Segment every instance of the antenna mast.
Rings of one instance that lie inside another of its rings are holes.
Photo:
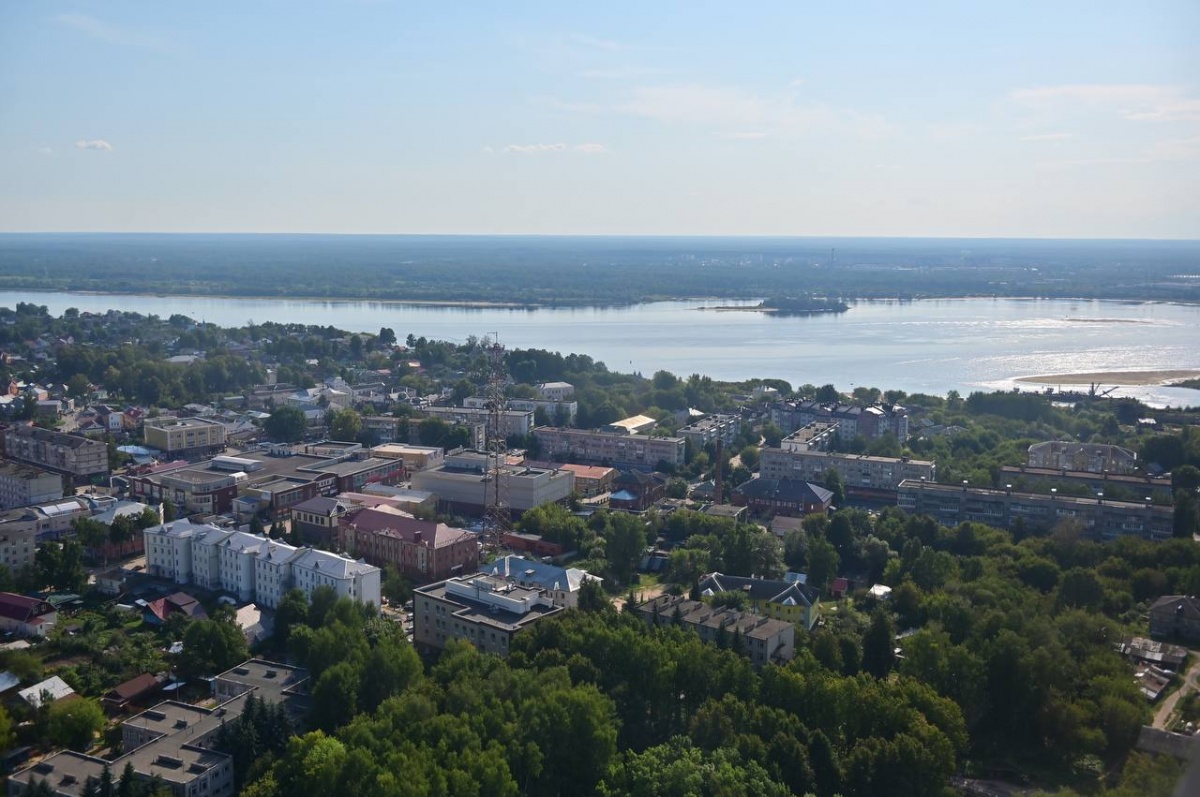
[[[502,478],[506,463],[507,444],[503,426],[504,395],[507,378],[504,347],[498,342],[498,334],[487,350],[487,384],[485,396],[489,413],[486,433],[487,475],[485,482],[484,547],[491,550],[500,547],[502,535],[511,529],[511,515],[506,481]]]

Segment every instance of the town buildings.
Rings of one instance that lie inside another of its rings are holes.
[[[603,580],[579,568],[568,568],[514,555],[508,555],[480,568],[480,572],[524,588],[543,591],[556,606],[574,608],[578,606],[579,592],[584,582],[591,580],[598,583]]]
[[[8,592],[0,592],[0,629],[12,632],[18,636],[46,636],[58,619],[57,612],[53,605],[43,600]]]
[[[816,421],[800,428],[784,438],[780,443],[780,448],[786,451],[827,451],[829,446],[838,435],[839,424],[835,421]]]
[[[643,620],[652,626],[667,626],[675,623],[697,634],[706,642],[733,646],[735,637],[739,638],[742,649],[755,666],[762,667],[769,663],[785,663],[795,656],[795,627],[793,623],[731,609],[716,609],[702,602],[692,601],[680,596],[662,595],[638,606],[636,611]]]
[[[488,424],[492,412],[488,408],[466,407],[442,407],[432,406],[423,409],[427,416],[436,417],[450,424]],[[525,436],[534,428],[534,415],[533,411],[509,410],[501,410],[499,414],[500,420],[500,432],[504,437]]]
[[[1011,529],[1020,521],[1028,530],[1050,530],[1063,521],[1078,523],[1084,535],[1098,541],[1111,541],[1127,535],[1160,541],[1173,537],[1173,509],[1169,506],[1156,506],[1149,502],[1139,503],[1112,501],[1101,498],[1082,498],[1053,494],[1048,495],[938,484],[908,479],[899,485],[898,506],[912,514],[927,514],[946,526],[953,526],[964,521],[984,523],[998,528]]]
[[[143,424],[144,437],[146,446],[159,450],[173,457],[194,458],[213,455],[226,447],[226,426],[216,421],[198,417],[187,418],[164,418],[146,419]]]
[[[679,429],[677,435],[691,441],[697,451],[706,445],[720,440],[724,445],[732,445],[741,432],[742,424],[740,416],[716,414],[707,416]]]
[[[121,724],[122,747],[126,752],[111,761],[72,751],[61,751],[9,776],[8,794],[18,797],[45,781],[52,794],[67,797],[81,797],[89,778],[99,781],[107,768],[116,778],[128,763],[142,780],[160,779],[175,797],[226,797],[234,793],[233,757],[212,748],[219,730],[242,715],[249,694],[268,704],[282,703],[293,716],[301,716],[309,706],[307,671],[284,664],[253,659],[217,676],[212,683],[216,706],[205,707],[174,701],[164,701]]]
[[[762,478],[807,481],[823,481],[826,473],[831,470],[839,474],[848,492],[855,490],[866,492],[895,492],[899,484],[906,479],[936,481],[936,465],[933,461],[832,453],[818,450],[771,448],[763,448],[760,462],[760,474]]]
[[[27,524],[17,525],[0,523],[0,563],[7,568],[10,574],[16,574],[28,567],[33,566],[37,545],[37,534],[35,529]]]
[[[476,534],[433,521],[419,520],[405,513],[386,507],[356,509],[341,516],[338,522],[337,537],[339,546],[349,554],[379,567],[394,566],[401,575],[418,583],[440,580],[475,571],[478,564],[479,539]]]
[[[832,508],[833,492],[804,480],[763,478],[759,477],[747,481],[732,490],[731,499],[736,506],[744,506],[757,515],[785,516],[800,517],[811,514],[825,514]]]
[[[0,511],[40,503],[61,499],[63,495],[63,481],[61,475],[29,465],[14,461],[0,461]]]
[[[703,597],[711,597],[723,593],[736,593],[741,595],[753,613],[799,625],[806,630],[812,630],[818,619],[819,594],[816,589],[797,582],[725,575],[718,571],[700,577],[697,587]]]
[[[679,436],[659,437],[628,433],[624,431],[592,431],[555,427],[538,427],[532,432],[540,447],[542,457],[555,461],[569,461],[619,467],[658,468],[661,462],[673,468],[685,463],[686,439]]]
[[[1176,638],[1195,642],[1200,641],[1200,600],[1193,596],[1177,595],[1161,596],[1152,604],[1149,611],[1149,629],[1152,636],[1160,638]]]
[[[771,407],[771,420],[787,434],[815,422],[836,422],[839,428],[838,433],[844,441],[860,436],[870,441],[891,433],[899,442],[907,439],[909,432],[908,413],[903,407],[895,406],[888,408],[877,406],[864,407],[859,405],[838,403],[823,404],[814,400],[778,402]]]
[[[491,485],[496,463],[494,455],[476,451],[458,451],[447,455],[442,467],[412,473],[411,484],[413,488],[430,491],[452,509],[472,514],[481,512],[490,499]],[[567,470],[503,464],[497,468],[501,482],[500,492],[511,509],[519,512],[547,503],[566,501],[574,489],[574,474]]]
[[[522,587],[501,577],[484,574],[474,574],[454,578],[417,588],[414,592],[414,644],[441,650],[451,638],[467,640],[483,651],[504,657],[508,655],[513,637],[536,622],[564,611],[545,590]]]
[[[1066,441],[1047,441],[1031,445],[1028,450],[1028,465],[1032,468],[1039,468],[1096,473],[1130,474],[1135,472],[1138,464],[1136,452],[1114,445],[1070,442]]]
[[[398,443],[375,446],[372,450],[372,456],[384,459],[398,459],[402,461],[406,470],[412,472],[438,467],[444,463],[444,450],[439,447],[421,446]]]
[[[337,538],[337,529],[340,518],[357,507],[355,503],[334,497],[318,496],[292,506],[290,512],[292,531],[303,543],[327,546],[335,542]]]
[[[218,456],[204,464],[189,466],[185,463],[129,477],[130,494],[152,503],[169,500],[182,511],[188,513],[221,514],[237,511],[243,514],[264,512],[274,519],[285,517],[293,507],[312,498],[359,490],[372,483],[393,484],[401,480],[406,473],[401,459],[356,458],[357,452],[337,457],[297,454],[287,446],[272,451],[245,453],[236,457]]]
[[[523,463],[531,467],[567,470],[573,473],[575,478],[575,492],[584,497],[594,497],[611,491],[614,481],[618,474],[617,470],[611,467],[575,464],[563,464],[540,460],[527,460]]]
[[[144,530],[147,568],[148,575],[174,580],[177,584],[192,584],[236,595],[242,601],[252,601],[273,609],[290,588],[299,588],[309,596],[318,585],[329,585],[337,594],[360,602],[381,605],[379,569],[363,562],[329,552],[291,546],[269,538],[181,519]]]
[[[4,453],[7,458],[34,465],[68,476],[84,479],[108,475],[109,471],[107,444],[101,440],[94,440],[81,436],[57,432],[26,425],[13,425],[4,429]]]
[[[1108,472],[1099,473],[1087,471],[1058,470],[1046,468],[1034,468],[1026,466],[1002,466],[998,478],[1001,483],[1012,483],[1014,487],[1026,491],[1046,492],[1046,489],[1025,489],[1025,486],[1049,486],[1055,484],[1080,485],[1096,493],[1101,493],[1118,500],[1126,500],[1130,497],[1138,499],[1160,499],[1165,502],[1173,500],[1173,490],[1170,476],[1131,475]]]

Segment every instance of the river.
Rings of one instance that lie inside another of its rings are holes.
[[[590,355],[616,371],[649,374],[661,369],[684,377],[695,372],[730,382],[762,376],[784,379],[795,385],[833,383],[843,390],[863,385],[937,394],[1011,388],[1022,376],[1117,371],[1200,369],[1200,307],[1162,303],[1069,300],[971,299],[859,302],[846,313],[798,317],[773,317],[758,312],[703,309],[738,304],[730,301],[668,301],[617,308],[468,308],[387,303],[16,292],[0,292],[0,307],[27,301],[45,305],[56,316],[69,307],[98,313],[113,309],[168,317],[175,313],[227,327],[266,321],[328,325],[355,332],[376,332],[390,326],[402,341],[408,334],[461,342],[470,337],[497,336],[509,348],[539,348]],[[1160,386],[1122,387],[1113,394],[1135,396],[1155,406],[1200,405],[1200,391]]]

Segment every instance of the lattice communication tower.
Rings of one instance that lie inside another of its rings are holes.
[[[503,422],[503,412],[505,405],[505,389],[508,379],[505,361],[506,351],[497,339],[487,349],[488,378],[485,394],[489,413],[486,434],[486,447],[488,472],[485,482],[486,490],[484,516],[484,547],[492,549],[498,548],[503,534],[511,529],[511,511],[506,482],[501,477],[506,465],[507,445]]]

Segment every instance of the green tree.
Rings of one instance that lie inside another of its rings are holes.
[[[863,638],[862,669],[876,678],[886,678],[895,664],[895,632],[889,615],[883,609],[877,609],[872,615],[869,627]]]
[[[362,417],[356,410],[348,408],[334,412],[329,422],[330,432],[330,437],[335,440],[346,441],[356,441],[362,431]]]
[[[244,637],[240,629],[232,620],[220,619],[197,620],[189,625],[183,639],[184,647],[180,663],[181,670],[190,677],[215,674],[222,672],[249,658],[249,651]]]
[[[825,589],[832,578],[836,576],[840,565],[840,557],[835,547],[822,537],[810,541],[808,548],[808,583],[819,589]]]
[[[612,606],[599,581],[587,577],[580,586],[578,600],[578,607],[580,611],[591,612],[601,612],[612,611]]]
[[[289,406],[282,406],[273,410],[270,415],[263,423],[263,427],[268,437],[277,442],[294,443],[303,439],[307,429],[307,420],[303,411],[297,407]]]
[[[91,748],[95,736],[106,724],[104,713],[97,702],[89,698],[56,701],[50,706],[47,727],[50,738],[54,744],[78,751],[85,751]]]

